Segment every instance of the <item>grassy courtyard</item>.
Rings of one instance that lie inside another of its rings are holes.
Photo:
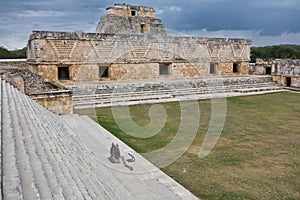
[[[285,92],[254,96],[227,98],[227,104],[226,121],[221,135],[216,146],[205,158],[199,160],[198,153],[208,128],[211,116],[211,100],[199,101],[201,118],[197,135],[186,153],[173,163],[162,170],[196,195],[202,199],[300,199],[300,94]],[[111,108],[97,109],[97,117],[101,125],[114,134],[138,152],[150,152],[162,148],[172,140],[178,129],[180,122],[180,108],[179,103],[167,103],[161,104],[165,107],[167,114],[166,124],[159,133],[152,137],[145,139],[129,136],[120,130],[113,119]],[[150,105],[130,106],[130,113],[133,120],[139,125],[146,125],[150,122],[149,111]]]

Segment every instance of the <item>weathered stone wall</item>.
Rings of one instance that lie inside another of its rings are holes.
[[[99,22],[97,27],[96,30],[97,33],[116,34],[126,34],[139,33],[146,34],[144,33],[151,34],[166,34],[166,32],[165,28],[160,19],[147,17],[141,17],[137,16],[133,17],[128,17],[112,15],[108,15],[100,18],[100,22]]]
[[[256,73],[259,74],[265,74],[266,72],[266,68],[270,67],[271,69],[271,73],[274,74],[296,75],[300,75],[300,60],[298,59],[294,60],[290,59],[257,59],[256,62]]]
[[[295,87],[300,87],[300,61],[299,59],[295,60],[289,59],[258,59],[257,58],[255,67],[256,69],[256,74],[263,75],[267,73],[268,69],[271,75],[272,74],[273,79],[279,84],[283,86],[285,86],[289,85],[288,81],[286,80],[290,79],[290,86]]]
[[[55,113],[60,115],[67,114],[72,114],[73,112],[73,106],[72,95],[67,93],[53,94],[48,94],[40,94],[30,97],[46,108],[51,111]]]
[[[1,78],[15,87],[20,91],[24,93],[41,104],[48,109],[58,114],[71,114],[73,109],[72,98],[72,92],[60,85],[46,82],[40,77],[36,74],[31,73],[28,69],[14,69],[8,68],[10,69],[1,69]]]
[[[299,75],[289,76],[291,75],[286,75],[274,74],[273,76],[272,74],[273,81],[277,82],[279,85],[283,86],[287,86],[287,78],[290,78],[291,80],[291,85],[289,86],[294,87],[295,87],[299,88],[300,86],[300,77]]]
[[[107,8],[107,15],[100,18],[100,20],[96,29],[96,32],[100,33],[113,34],[130,34],[135,33],[150,34],[148,33],[155,34],[166,34],[165,28],[160,19],[155,18],[155,13],[154,9],[150,7],[140,6],[134,6],[122,4],[116,4],[112,7]]]
[[[10,69],[14,68],[19,69],[28,69],[27,59],[0,59],[0,69]]]
[[[208,87],[212,86],[216,84],[220,86],[224,85],[225,86],[238,86],[252,84],[269,83],[273,82],[271,76],[246,76],[226,77],[217,76],[213,77],[194,78],[186,79],[181,78],[179,79],[165,79],[158,81],[154,80],[144,81],[134,81],[130,82],[126,81],[121,81],[116,84],[111,84],[111,82],[107,84],[103,83],[98,85],[98,87],[94,88],[90,91],[85,91],[80,87],[76,93],[88,94],[92,91],[93,93],[100,94],[108,94],[121,92],[122,93],[130,92],[137,91],[135,92],[142,91],[160,90],[169,89],[184,89],[204,87]]]
[[[66,82],[58,79],[58,67],[69,67],[69,81],[84,80],[100,80],[99,73],[99,66],[109,66],[110,80],[117,80],[122,77],[128,71],[132,70],[136,75],[130,75],[130,79],[161,78],[158,73],[159,68],[159,63],[167,63],[170,67],[169,78],[182,76],[183,77],[195,77],[205,75],[209,75],[209,67],[210,63],[216,63],[217,69],[215,75],[247,75],[250,56],[250,47],[251,41],[240,39],[225,39],[182,37],[173,37],[157,35],[121,35],[93,33],[45,32],[33,32],[30,38],[28,48],[28,60],[31,66],[31,70],[37,72],[47,81],[57,81]],[[238,72],[234,74],[232,69],[234,63],[238,65]]]
[[[131,11],[135,11],[135,16],[138,16],[155,18],[155,11],[152,7],[140,6],[135,6],[123,4],[116,4],[112,7],[108,7],[106,10],[108,15],[114,15],[119,16],[132,17],[132,15]]]

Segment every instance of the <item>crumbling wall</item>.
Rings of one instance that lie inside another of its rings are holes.
[[[256,69],[256,74],[266,74],[267,68],[271,69],[271,73],[274,81],[278,83],[279,85],[283,86],[300,87],[300,60],[298,59],[294,60],[290,59],[258,59],[257,58],[255,67]]]
[[[27,69],[28,67],[28,65],[26,61],[28,60],[25,59],[0,59],[0,70],[3,69]]]
[[[148,33],[155,34],[166,34],[165,28],[160,19],[155,18],[155,13],[154,9],[150,7],[140,6],[134,6],[122,4],[116,4],[112,7],[107,8],[107,15],[100,18],[100,20],[96,29],[96,32],[100,33],[115,34],[126,34],[139,33],[146,34],[144,33],[150,34]]]
[[[73,112],[73,103],[72,96],[70,92],[71,91],[60,91],[62,92],[58,92],[52,93],[50,92],[31,95],[31,98],[36,101],[43,106],[49,110],[55,113],[60,115],[65,114],[72,114]]]
[[[262,59],[258,58],[257,60],[256,58],[256,66],[257,70],[256,73],[259,74],[265,74],[266,68],[268,67],[272,68],[271,69],[272,74],[276,74],[295,75],[300,75],[300,60],[298,59],[295,60],[291,59]]]
[[[28,69],[6,69],[1,71],[1,78],[9,83],[15,87],[19,90],[38,102],[45,107],[50,110],[58,114],[70,114],[73,112],[72,93],[71,91],[61,86],[52,83],[46,82],[39,76],[36,74],[31,73]]]

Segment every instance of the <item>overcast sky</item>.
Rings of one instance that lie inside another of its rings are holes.
[[[105,8],[111,6],[115,3],[124,3],[132,5],[141,5],[154,7],[156,11],[156,16],[160,18],[170,33],[184,34],[194,36],[217,37],[229,37],[248,38],[253,40],[253,46],[261,46],[279,44],[300,44],[300,0],[180,0],[132,0],[122,1],[100,0],[9,0],[0,0],[0,46],[10,49],[17,49],[25,47],[30,34],[34,30],[90,32],[94,32],[101,16],[105,15]]]

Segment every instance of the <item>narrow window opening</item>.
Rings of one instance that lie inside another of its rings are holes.
[[[159,64],[159,75],[164,76],[165,75],[169,75],[169,66],[166,64]]]
[[[61,80],[70,80],[69,73],[69,67],[58,67],[58,79]]]
[[[233,73],[237,73],[238,71],[238,65],[239,64],[235,63],[233,65]]]
[[[210,63],[210,74],[215,74],[216,73],[215,64],[216,63]]]
[[[99,77],[102,78],[109,78],[109,73],[108,66],[99,66]]]

